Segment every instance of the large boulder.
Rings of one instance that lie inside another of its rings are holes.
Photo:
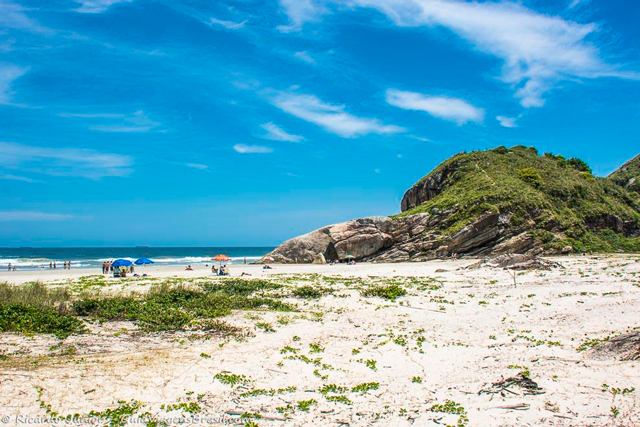
[[[278,263],[313,263],[321,254],[326,261],[337,260],[345,260],[347,255],[352,255],[357,259],[366,258],[391,245],[393,241],[389,233],[393,220],[388,217],[369,217],[327,226],[285,242],[269,254]]]

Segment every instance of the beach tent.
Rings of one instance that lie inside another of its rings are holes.
[[[137,265],[141,265],[152,264],[155,262],[147,258],[140,258],[133,262]]]
[[[127,267],[132,265],[132,262],[128,260],[124,259],[116,259],[112,264],[113,267],[123,267],[123,266]]]

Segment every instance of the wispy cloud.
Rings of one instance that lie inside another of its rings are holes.
[[[280,0],[280,4],[283,10],[289,18],[291,24],[287,25],[283,25],[276,27],[282,32],[287,32],[296,31],[300,29],[305,22],[316,22],[320,20],[321,16],[329,12],[323,1],[315,0]]]
[[[128,176],[132,171],[133,160],[130,156],[100,152],[89,149],[65,148],[54,148],[33,146],[10,142],[0,142],[0,165],[7,167],[16,167],[32,172],[55,176],[77,176],[94,179],[110,176]]]
[[[86,119],[90,121],[89,129],[102,132],[119,132],[123,133],[130,132],[146,132],[157,129],[161,124],[152,120],[142,111],[138,111],[132,114],[93,113],[63,113],[57,114],[61,117],[82,119]]]
[[[484,118],[484,110],[474,106],[462,99],[442,96],[431,96],[418,93],[393,89],[386,90],[386,100],[389,104],[403,109],[421,111],[426,112],[435,117],[446,120],[456,122],[459,126],[469,122],[481,123]]]
[[[291,92],[280,92],[270,100],[278,108],[287,113],[306,121],[316,124],[327,131],[346,138],[351,138],[371,134],[391,134],[405,131],[405,129],[394,125],[384,125],[376,119],[358,117],[344,111],[346,106],[340,105],[334,105],[324,102],[314,95]]]
[[[568,7],[571,9],[576,7],[582,4],[585,4],[591,0],[571,0]]]
[[[245,25],[247,21],[237,22],[221,20],[211,17],[209,21],[209,23],[213,26],[220,26],[226,28],[224,29],[235,30],[242,29]]]
[[[25,67],[21,67],[14,65],[5,65],[0,67],[0,105],[11,105],[11,98],[14,92],[11,90],[11,86],[14,81],[25,74],[30,68]]]
[[[581,24],[558,17],[539,13],[518,3],[509,1],[491,1],[483,2],[455,0],[350,0],[349,5],[376,9],[387,16],[395,25],[405,27],[428,27],[439,26],[446,27],[470,44],[476,50],[493,55],[503,60],[501,80],[514,86],[516,96],[525,108],[544,106],[544,95],[564,80],[580,78],[616,77],[630,79],[640,79],[638,72],[623,71],[619,65],[609,64],[602,59],[598,47],[586,39],[599,29],[596,24]],[[328,13],[327,4],[340,4],[331,0],[280,0],[281,5],[290,18],[292,28],[299,28],[306,22],[319,21],[322,15]]]
[[[499,122],[501,126],[508,128],[516,128],[517,126],[516,122],[518,118],[512,118],[504,116],[497,116],[496,118]]]
[[[294,55],[297,58],[305,62],[310,64],[315,65],[317,64],[316,60],[306,51],[302,51],[298,52],[295,52]]]
[[[206,165],[194,163],[188,163],[184,165],[187,166],[187,167],[202,170],[207,170],[208,168],[208,166]]]
[[[7,180],[11,180],[24,182],[31,183],[42,183],[42,181],[32,179],[27,177],[19,176],[11,174],[0,174],[0,179]]]
[[[12,1],[8,0],[0,0],[0,28],[21,30],[36,33],[49,33],[53,30],[42,26],[36,21],[28,17],[26,13],[27,9]]]
[[[36,211],[11,211],[5,210],[0,212],[0,221],[4,222],[41,221],[60,221],[75,218],[71,215],[54,213],[48,213]]]
[[[269,147],[256,145],[235,144],[232,148],[237,152],[243,154],[266,154],[274,151]]]
[[[105,11],[115,4],[124,3],[129,3],[133,0],[75,0],[76,3],[80,3],[81,7],[74,9],[76,12],[83,13],[101,13]]]
[[[259,137],[271,140],[294,142],[302,142],[305,138],[298,135],[293,135],[288,133],[280,127],[273,123],[269,122],[260,126],[267,132]]]

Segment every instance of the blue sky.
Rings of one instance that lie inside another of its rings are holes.
[[[364,216],[398,213],[402,193],[444,159],[460,151],[522,144],[586,160],[598,175],[606,175],[640,151],[640,26],[640,2],[633,0],[539,0],[470,2],[459,0],[238,0],[234,1],[156,0],[0,0],[0,246],[159,245],[270,245],[327,224]]]

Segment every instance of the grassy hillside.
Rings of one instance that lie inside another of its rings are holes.
[[[399,215],[405,216],[423,212],[444,216],[439,229],[444,234],[453,233],[489,212],[511,213],[510,226],[527,230],[547,249],[558,248],[570,245],[577,251],[640,251],[640,239],[637,234],[640,229],[640,199],[636,193],[629,192],[609,179],[594,177],[588,165],[578,159],[568,159],[548,153],[541,155],[533,148],[517,146],[510,149],[499,147],[492,150],[459,154],[445,161],[420,182],[446,168],[454,172],[447,175],[443,191],[432,199]]]
[[[629,190],[640,193],[640,154],[622,166],[617,170],[611,174],[608,178],[617,184],[624,187]]]

